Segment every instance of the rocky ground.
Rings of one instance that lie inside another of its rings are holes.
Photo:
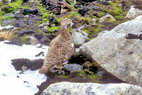
[[[12,85],[18,81],[18,84],[22,85],[18,90],[26,89],[27,95],[56,95],[56,94],[60,95],[64,94],[75,95],[132,95],[142,95],[142,80],[141,71],[142,65],[141,54],[142,50],[141,45],[142,36],[141,32],[142,30],[141,26],[142,22],[142,0],[76,0],[65,0],[67,1],[58,0],[0,0],[0,45],[1,43],[0,50],[3,53],[1,62],[3,63],[1,67],[6,68],[1,73],[0,79],[3,84],[2,86],[6,89],[5,83],[6,83],[5,79],[9,79],[7,82]],[[70,18],[74,24],[72,28],[73,29],[69,29],[73,37],[75,46],[79,51],[80,49],[80,54],[76,56],[72,56],[62,70],[64,72],[59,74],[58,70],[51,75],[47,75],[45,76],[37,73],[39,69],[42,65],[44,56],[47,51],[48,46],[52,39],[54,39],[60,32],[60,22],[65,18]],[[15,89],[12,89],[13,95],[18,95],[20,92],[14,93]],[[29,80],[32,79],[40,80],[34,84],[33,82],[35,80]],[[13,73],[11,77],[9,71]],[[11,78],[14,82],[11,84]],[[27,85],[24,85],[23,86],[24,81]],[[69,81],[66,83],[63,81]],[[7,92],[5,95],[9,95]],[[75,89],[80,89],[78,91]]]
[[[117,25],[127,20],[125,17],[131,5],[135,4],[138,6],[135,6],[141,8],[140,4],[134,0],[127,1],[119,0],[91,0],[93,1],[80,0],[76,2],[74,1],[70,1],[62,2],[64,1],[53,0],[53,2],[50,2],[50,0],[35,0],[33,3],[32,0],[25,0],[27,1],[21,0],[6,0],[0,3],[0,25],[5,26],[9,25],[13,26],[14,30],[14,35],[9,35],[11,40],[14,42],[18,39],[21,43],[31,44],[35,44],[40,43],[46,45],[48,45],[52,39],[58,35],[60,28],[60,21],[65,18],[71,18],[74,23],[72,30],[77,33],[73,33],[76,35],[84,35],[81,33],[84,32],[88,34],[86,39],[80,43],[75,42],[77,43],[75,44],[81,44],[88,40],[92,39],[97,36],[97,34],[101,31],[105,30],[109,30],[113,28]],[[10,31],[6,30],[2,32],[8,32]],[[79,34],[77,34],[78,32],[82,32]],[[67,3],[66,6],[64,3]],[[32,36],[33,37],[28,37],[28,36]],[[62,5],[64,4],[64,8]],[[32,42],[35,41],[37,42]]]

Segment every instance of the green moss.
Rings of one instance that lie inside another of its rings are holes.
[[[97,80],[101,79],[101,77],[97,75],[96,75],[92,72],[90,71],[86,73],[86,72],[82,70],[83,71],[79,71],[79,76],[80,76],[84,78],[88,78],[87,77],[91,79],[96,79]]]
[[[46,13],[47,11],[45,7],[46,6],[44,6],[41,4],[37,6],[39,9],[41,13]]]
[[[43,31],[39,29],[34,32],[43,33]]]
[[[93,74],[91,74],[87,76],[91,79],[101,80],[100,79],[102,78],[100,76]]]
[[[20,37],[20,39],[22,42],[23,43],[27,43],[27,35],[23,35],[25,36]]]
[[[94,32],[100,32],[104,30],[105,29],[103,29],[99,27],[97,29],[96,28]]]
[[[84,29],[82,30],[88,34],[91,34],[91,32],[87,29]]]
[[[107,12],[113,15],[121,15],[119,14],[123,13],[122,7],[118,5],[121,3],[119,1],[117,2],[110,2],[110,4],[112,8],[113,9],[107,9]]]
[[[82,70],[83,71],[79,71],[79,76],[84,77],[86,77],[86,73]]]
[[[9,16],[1,16],[0,19],[7,20],[11,19],[13,17]]]
[[[48,29],[49,32],[53,32],[60,29],[60,27],[56,26],[49,28]]]
[[[23,4],[22,0],[16,0],[15,2],[7,3],[9,4],[5,5],[2,3],[0,3],[0,8],[1,6],[0,11],[0,15],[4,15],[4,14],[12,12],[20,8],[24,8],[22,9],[27,8],[29,8],[28,4],[27,6],[23,6],[22,4]]]
[[[107,18],[106,21],[109,22],[114,22],[115,20],[116,19]]]
[[[8,3],[8,7],[9,6],[15,10],[18,8],[29,8],[29,6],[25,6],[21,5],[23,4],[22,0],[16,0],[16,2],[14,2]]]
[[[48,14],[47,13],[43,13],[42,16],[43,18],[47,18],[48,16]]]
[[[81,16],[78,12],[74,11],[72,11],[68,13],[69,14],[58,18],[57,17],[57,21],[60,22],[64,19],[66,18],[70,18],[71,19],[73,17],[81,17]]]
[[[11,7],[10,7],[6,7],[2,9],[5,13],[9,13],[14,11],[16,9]]]
[[[124,16],[115,16],[116,19],[124,19],[126,17]]]
[[[101,11],[103,12],[99,12],[99,17],[101,17],[105,15],[107,13],[105,12]]]
[[[8,16],[0,16],[0,26],[2,23],[2,21],[12,19],[14,17]]]
[[[42,16],[42,22],[47,22],[48,21],[47,16],[48,18],[48,14],[47,13],[43,13]]]
[[[5,14],[5,12],[0,9],[0,16],[6,15]]]
[[[0,9],[1,7],[2,6],[4,5],[3,2],[0,1]]]
[[[47,17],[51,16],[50,15],[50,13],[46,10],[45,6],[44,6],[41,4],[37,6],[39,9],[39,10],[42,14],[42,22],[44,23],[48,21]]]
[[[58,75],[59,78],[69,78],[69,76],[63,75]]]
[[[118,7],[114,9],[114,13],[115,15],[119,15],[123,12],[121,7]]]

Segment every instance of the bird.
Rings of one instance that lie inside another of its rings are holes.
[[[44,62],[42,67],[40,68],[39,73],[44,74],[48,73],[49,71],[51,74],[51,68],[55,66],[60,67],[58,68],[62,67],[65,62],[69,60],[68,59],[75,53],[75,48],[73,43],[73,39],[71,35],[68,30],[69,27],[72,27],[73,23],[71,19],[66,18],[62,20],[60,24],[61,31],[59,35],[53,39],[49,45],[48,52],[45,57]]]

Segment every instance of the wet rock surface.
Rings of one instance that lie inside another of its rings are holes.
[[[32,70],[36,70],[42,67],[43,63],[43,59],[36,60],[22,59],[13,59],[11,64],[13,65],[16,70],[21,70],[22,72],[24,67],[27,71],[29,69]]]

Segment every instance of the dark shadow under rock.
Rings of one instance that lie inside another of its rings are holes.
[[[68,63],[70,64],[71,63],[76,63],[81,65],[85,62],[91,60],[85,56],[86,55],[80,54],[76,56],[73,56],[70,58]]]
[[[23,71],[23,67],[27,68],[25,69],[36,70],[42,67],[43,63],[43,59],[32,60],[26,59],[13,59],[12,62],[12,64],[16,70],[20,70]]]
[[[22,14],[24,15],[28,15],[33,14],[34,15],[38,15],[39,13],[38,9],[24,9]]]

